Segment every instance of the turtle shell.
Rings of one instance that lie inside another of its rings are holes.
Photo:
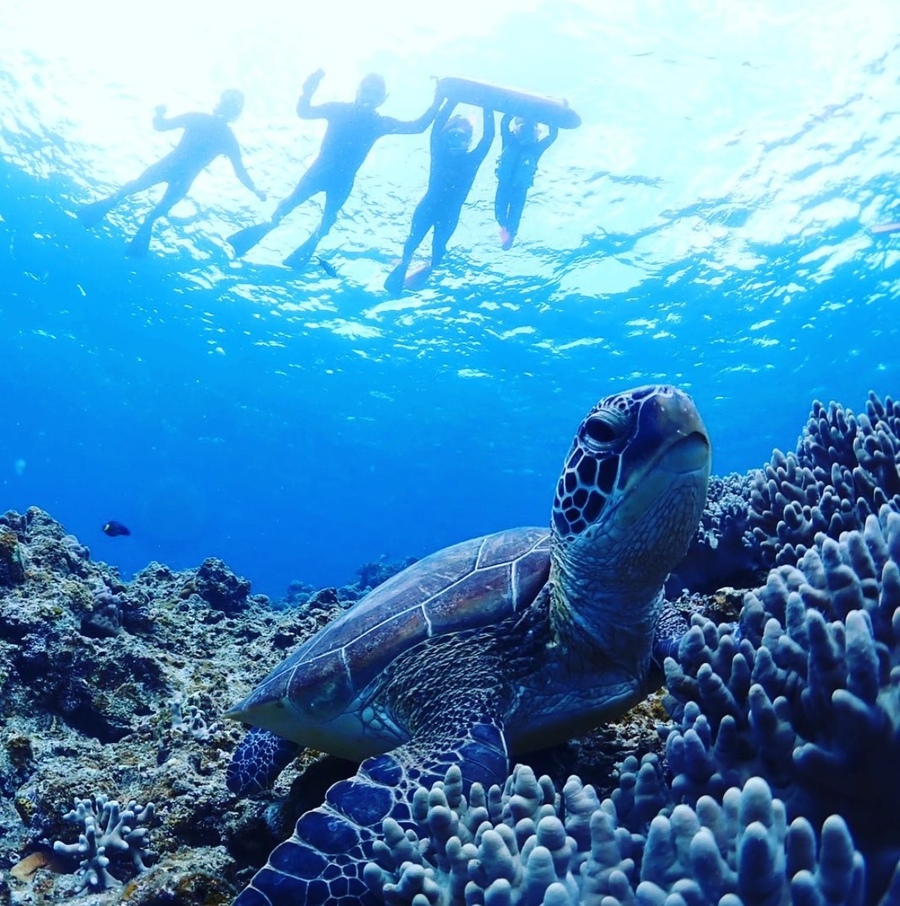
[[[529,606],[546,583],[550,567],[550,538],[547,528],[523,527],[465,541],[429,555],[386,581],[299,647],[246,698],[225,715],[267,729],[286,738],[336,754],[355,757],[390,747],[398,741],[398,729],[389,725],[359,698],[397,656],[428,638],[493,624]]]

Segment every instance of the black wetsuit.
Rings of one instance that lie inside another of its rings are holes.
[[[306,118],[324,118],[329,122],[318,155],[305,173],[292,193],[280,203],[278,214],[282,216],[313,195],[322,192],[326,193],[325,211],[337,213],[346,201],[352,189],[357,173],[374,144],[380,137],[390,134],[411,134],[423,132],[433,117],[433,112],[429,111],[417,120],[407,122],[381,115],[376,110],[351,103],[333,102],[312,107],[299,108],[309,112],[300,115]]]
[[[240,149],[236,138],[224,116],[197,112],[192,112],[169,118],[158,111],[152,123],[157,132],[180,128],[184,131],[176,147],[167,155],[147,168],[142,174],[109,197],[82,207],[78,216],[86,226],[92,226],[123,199],[160,183],[167,183],[166,190],[159,202],[151,209],[132,241],[130,248],[133,254],[144,254],[149,242],[153,223],[168,212],[176,203],[185,197],[199,173],[217,157],[223,155],[229,159],[239,180],[252,191],[257,191],[242,162]]]
[[[405,243],[401,260],[385,281],[385,286],[391,291],[399,291],[414,253],[425,237],[429,229],[433,229],[430,269],[436,266],[443,258],[447,244],[458,224],[461,211],[481,164],[486,156],[495,135],[493,111],[485,110],[483,132],[481,139],[476,147],[468,151],[460,149],[454,150],[449,147],[444,129],[455,104],[447,102],[436,117],[431,134],[431,159],[428,186],[425,194],[414,211],[409,235]]]
[[[501,121],[502,150],[498,160],[496,172],[498,182],[495,197],[495,217],[499,225],[508,231],[512,239],[517,234],[528,191],[533,184],[540,157],[558,136],[558,129],[551,127],[548,135],[539,141],[523,139],[509,128],[512,117],[506,114]]]
[[[328,124],[319,153],[291,194],[280,202],[273,216],[273,224],[279,222],[286,214],[319,192],[325,192],[325,203],[321,222],[309,238],[284,261],[292,266],[301,266],[310,258],[318,243],[330,230],[352,190],[357,173],[375,142],[382,136],[392,134],[414,134],[423,132],[433,119],[437,108],[437,101],[415,121],[404,121],[380,115],[375,109],[354,103],[332,102],[312,107],[305,92],[298,101],[297,112],[301,118],[312,119],[325,118]]]
[[[485,133],[479,145],[470,151],[452,150],[448,146],[436,123],[431,144],[431,157],[428,186],[425,194],[414,212],[411,233],[426,232],[429,227],[434,227],[432,265],[437,264],[443,255],[447,242],[456,228],[462,208],[470,191],[479,168],[485,157],[493,135]]]
[[[155,182],[168,182],[170,189],[182,186],[186,194],[196,176],[218,156],[223,155],[229,158],[237,173],[244,170],[237,140],[229,125],[222,117],[211,114],[193,112],[170,118],[159,118],[157,127],[160,131],[183,127],[184,131],[178,144],[169,154],[148,168],[140,179],[154,177]]]

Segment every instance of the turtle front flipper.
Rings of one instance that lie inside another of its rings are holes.
[[[403,828],[413,828],[412,801],[416,789],[443,780],[452,764],[460,767],[465,794],[476,781],[486,788],[503,782],[508,772],[508,753],[500,721],[473,722],[461,732],[445,738],[417,738],[387,753],[363,760],[355,777],[337,782],[326,793],[324,804],[303,814],[297,821],[293,835],[274,849],[268,860],[234,902],[234,906],[375,906],[384,900],[369,888],[364,879],[365,866],[374,859],[374,843],[384,837],[382,826],[386,818],[392,818]]]
[[[235,751],[226,773],[226,785],[231,792],[239,796],[254,795],[271,788],[277,778],[287,765],[295,758],[302,748],[299,744],[285,739],[270,731],[259,727],[251,727],[243,740]]]
[[[661,670],[666,657],[677,657],[678,648],[682,639],[689,629],[691,624],[685,615],[674,607],[670,602],[664,601],[663,606],[654,626],[651,654],[651,661]]]

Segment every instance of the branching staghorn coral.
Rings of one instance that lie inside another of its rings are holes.
[[[666,661],[667,684],[681,725],[668,736],[666,753],[675,799],[691,803],[703,794],[721,795],[724,790],[756,774],[764,775],[793,815],[804,815],[815,824],[834,812],[843,816],[868,863],[873,887],[884,887],[900,855],[900,628],[900,514],[886,504],[878,516],[868,516],[863,531],[846,533],[839,542],[826,538],[805,554],[798,567],[782,567],[771,572],[765,587],[747,596],[738,630],[697,618],[679,648],[678,659]]]
[[[462,906],[510,906],[517,903],[550,906],[736,906],[743,904],[829,903],[861,906],[865,901],[865,864],[840,816],[828,817],[817,836],[809,820],[799,817],[788,825],[785,808],[761,778],[750,778],[742,789],[728,789],[721,804],[709,796],[700,797],[695,808],[681,803],[638,821],[645,833],[634,833],[626,824],[639,818],[635,799],[621,803],[629,814],[621,823],[615,801],[599,802],[593,789],[572,776],[559,796],[548,778],[537,779],[528,767],[517,766],[502,792],[495,786],[488,794],[473,784],[469,802],[463,797],[459,774],[452,768],[445,782],[418,796],[413,809],[420,833],[391,825],[366,873],[366,882],[392,906]],[[655,756],[647,756],[638,773],[645,776],[659,771]],[[900,896],[900,882],[892,894]]]
[[[828,407],[816,400],[795,452],[785,454],[776,449],[765,468],[711,479],[702,520],[688,554],[667,583],[667,594],[674,598],[683,588],[708,593],[726,584],[745,588],[754,586],[773,565],[793,565],[812,547],[819,532],[837,541],[843,531],[862,530],[866,519],[888,503],[900,510],[900,405],[887,396],[884,402],[870,392],[865,413],[858,415],[832,402]]]
[[[214,722],[210,725],[207,720],[206,712],[196,704],[190,702],[186,702],[183,696],[179,694],[170,702],[171,716],[171,728],[181,734],[189,735],[198,742],[207,742],[211,736],[218,728],[218,723]]]
[[[858,415],[832,402],[828,407],[816,401],[795,453],[783,454],[777,450],[764,469],[750,474],[750,520],[752,536],[765,554],[767,565],[794,564],[813,545],[817,532],[837,540],[844,531],[861,530],[868,516],[876,513],[887,503],[900,510],[900,406],[889,397],[883,402],[870,391],[865,412]]]
[[[131,801],[125,809],[121,809],[119,803],[100,794],[93,794],[90,799],[75,799],[75,808],[64,816],[64,820],[80,822],[84,828],[77,843],[69,844],[57,841],[53,845],[54,851],[63,855],[80,857],[81,886],[79,890],[102,890],[122,883],[108,872],[111,856],[121,855],[130,857],[135,873],[139,874],[147,870],[144,860],[152,854],[144,848],[149,830],[146,826],[155,813],[152,802],[142,807]]]
[[[766,572],[765,556],[750,530],[750,494],[752,474],[742,475],[732,473],[724,477],[712,476],[709,483],[706,502],[697,531],[687,555],[666,583],[667,596],[675,599],[684,588],[696,593],[710,593],[727,584],[741,588],[754,586]]]

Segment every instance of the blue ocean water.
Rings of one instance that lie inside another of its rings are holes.
[[[155,558],[180,569],[218,555],[265,593],[279,597],[294,578],[320,585],[350,582],[362,561],[426,553],[460,539],[514,525],[546,523],[558,470],[576,424],[597,398],[625,387],[665,380],[690,390],[708,422],[717,474],[760,466],[775,448],[792,449],[814,398],[863,409],[867,391],[897,395],[900,234],[873,234],[871,227],[900,218],[897,194],[900,57],[900,10],[894,1],[714,3],[462,2],[434,11],[405,3],[334,3],[311,14],[303,4],[158,4],[152,19],[129,19],[118,4],[91,0],[68,10],[13,3],[0,8],[0,353],[0,510],[41,505],[126,576]],[[413,119],[431,100],[434,76],[463,75],[566,98],[585,121],[546,152],[513,250],[501,252],[492,213],[494,149],[479,174],[444,264],[427,290],[390,300],[380,286],[396,260],[427,177],[427,136],[388,136],[375,146],[335,229],[319,248],[339,276],[314,267],[298,275],[279,264],[319,220],[319,203],[302,206],[245,259],[234,260],[224,237],[270,214],[317,152],[322,124],[297,119],[293,110],[304,77],[321,65],[327,72],[315,100],[349,100],[365,72],[381,71],[390,91],[383,113]],[[153,107],[164,102],[171,113],[211,109],[223,87],[242,88],[248,102],[235,127],[247,167],[270,201],[257,202],[220,158],[157,229],[147,259],[128,259],[124,248],[159,189],[124,202],[97,230],[86,231],[74,216],[78,206],[107,194],[168,151],[179,134],[152,131]],[[132,537],[109,539],[99,529],[111,517],[130,525]]]

